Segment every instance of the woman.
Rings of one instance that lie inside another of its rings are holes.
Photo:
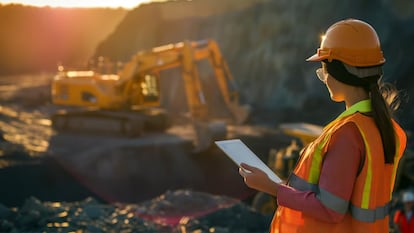
[[[261,170],[243,163],[239,170],[247,186],[277,197],[278,207],[271,225],[271,232],[353,232],[389,232],[389,219],[388,212],[397,167],[406,145],[406,135],[399,125],[392,119],[392,112],[398,105],[396,91],[391,85],[386,85],[381,82],[382,66],[385,62],[377,34],[373,28],[365,22],[354,19],[346,19],[338,22],[329,27],[316,54],[308,58],[307,61],[320,62],[323,66],[316,71],[318,77],[326,86],[333,101],[345,103],[345,111],[326,126],[318,138],[303,149],[296,167],[285,184],[273,183]]]

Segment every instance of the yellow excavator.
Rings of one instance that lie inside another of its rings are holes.
[[[185,41],[173,44],[169,44],[138,52],[132,58],[119,72],[106,74],[92,70],[65,70],[61,67],[51,83],[52,104],[72,107],[53,114],[52,125],[57,131],[71,131],[96,132],[134,136],[138,136],[150,130],[164,130],[170,126],[169,114],[160,106],[161,95],[160,90],[160,72],[169,69],[180,68],[189,112],[193,123],[198,127],[209,128],[209,109],[202,86],[197,62],[206,60],[210,63],[221,95],[227,111],[231,113],[231,121],[238,124],[245,122],[249,115],[249,107],[239,105],[239,93],[227,64],[220,51],[218,44],[212,39],[198,41]],[[200,136],[205,135],[204,131],[199,131]]]

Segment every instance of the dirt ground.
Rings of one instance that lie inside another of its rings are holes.
[[[69,232],[73,231],[92,232],[267,232],[271,216],[263,215],[252,209],[250,205],[255,192],[245,186],[238,173],[237,167],[217,148],[213,146],[201,152],[194,152],[188,147],[189,141],[174,134],[151,135],[138,139],[122,139],[105,136],[90,136],[71,134],[59,134],[51,128],[50,115],[59,108],[50,104],[49,87],[51,75],[44,74],[35,76],[17,76],[0,78],[0,124],[1,128],[0,147],[0,201],[0,231]],[[248,126],[229,127],[229,136],[242,138],[264,161],[270,149],[287,144],[290,139],[282,136],[278,131],[263,126]]]

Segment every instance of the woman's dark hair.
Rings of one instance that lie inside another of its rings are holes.
[[[379,129],[383,145],[384,153],[384,157],[385,163],[393,164],[396,151],[396,141],[395,130],[393,125],[392,118],[394,111],[397,110],[400,104],[399,94],[395,86],[389,83],[382,82],[382,79],[378,77],[369,77],[368,80],[369,84],[363,88],[370,93],[372,105],[372,112],[374,120]]]

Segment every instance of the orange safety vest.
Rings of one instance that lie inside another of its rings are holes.
[[[365,100],[357,103],[343,113],[325,127],[321,135],[304,149],[296,167],[288,181],[288,185],[298,190],[315,192],[318,199],[327,207],[345,215],[344,219],[338,223],[332,223],[324,222],[304,213],[283,206],[279,206],[274,216],[271,226],[271,233],[326,233],[365,233],[369,232],[382,233],[389,233],[389,207],[398,164],[406,145],[406,134],[397,123],[393,121],[396,134],[397,148],[394,164],[385,164],[384,160],[382,142],[377,126],[372,118],[360,113],[371,111],[371,100]],[[319,188],[318,183],[324,156],[328,148],[330,138],[336,130],[348,122],[354,122],[362,135],[365,147],[365,161],[362,169],[355,181],[354,188],[350,200],[343,200],[325,190]]]

